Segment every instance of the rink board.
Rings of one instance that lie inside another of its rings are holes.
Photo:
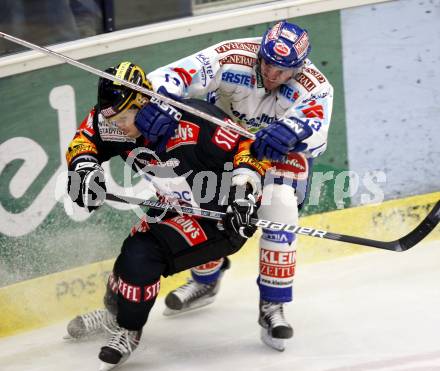
[[[0,328],[0,338],[23,331],[44,326],[58,321],[65,320],[79,313],[100,307],[107,275],[112,268],[113,259],[80,267],[22,282],[6,287],[0,288],[0,310],[2,317]],[[368,238],[391,240],[401,237],[412,229],[425,217],[436,201],[440,199],[440,192],[403,199],[388,201],[378,205],[371,205],[314,215],[301,218],[301,225],[352,235],[356,235]],[[365,248],[350,244],[301,236],[298,245],[298,265],[312,263],[375,250],[371,248]],[[258,269],[257,240],[256,236],[238,253],[232,257],[234,273],[254,278]],[[161,296],[184,281],[188,274],[184,272],[162,280]],[[437,227],[426,240],[440,240],[440,228]],[[398,254],[393,251],[388,254]]]
[[[66,175],[62,173],[67,169],[64,154],[78,125],[96,102],[97,77],[66,64],[63,64],[0,78],[0,109],[2,113],[2,124],[0,128],[0,260],[0,286],[6,286],[45,275],[112,258],[118,253],[120,243],[137,219],[135,214],[126,210],[126,205],[108,201],[97,213],[72,212],[72,204],[66,192]],[[324,182],[319,201],[306,206],[309,215],[336,209],[334,193],[337,176],[350,170],[348,161],[343,82],[340,13],[335,11],[294,19],[299,24],[307,25],[313,44],[313,57],[320,68],[335,88],[332,120],[335,124],[330,131],[328,139],[328,150],[314,163],[313,172],[333,174],[333,178]],[[151,70],[223,40],[250,37],[262,34],[270,24],[261,24],[217,32],[101,55],[81,61],[102,70],[123,60],[130,60]],[[128,182],[124,180],[123,161],[119,158],[104,163],[107,189],[122,194]],[[348,193],[342,200],[347,208],[352,200]],[[16,106],[20,101],[20,109],[9,109]],[[138,187],[136,178],[131,181]]]

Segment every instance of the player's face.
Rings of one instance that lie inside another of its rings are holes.
[[[264,59],[261,59],[261,75],[262,73],[264,87],[268,90],[273,90],[277,88],[288,81],[293,75],[295,70],[291,68],[287,69],[288,68],[281,68],[275,65],[267,63]]]
[[[138,114],[139,109],[129,109],[126,111],[116,115],[109,118],[109,121],[116,125],[124,134],[131,138],[138,138],[141,134],[135,125],[135,119],[137,112]]]

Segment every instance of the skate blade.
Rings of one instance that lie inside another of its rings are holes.
[[[280,339],[274,338],[269,335],[267,331],[267,329],[261,328],[260,333],[260,338],[264,344],[265,344],[271,348],[281,352],[285,350],[285,339]]]
[[[100,366],[98,371],[105,371],[112,370],[119,367],[120,366],[127,361],[130,355],[131,354],[125,354],[120,360],[117,364],[113,364],[105,362],[101,360],[100,362]]]
[[[215,296],[211,296],[213,297],[210,297],[199,300],[191,305],[180,310],[176,310],[166,307],[164,311],[163,310],[163,315],[169,317],[181,314],[190,311],[206,306],[210,304],[215,301]]]
[[[61,338],[65,341],[70,342],[80,342],[88,340],[93,337],[92,336],[92,335],[83,336],[79,337],[74,337],[67,333]]]
[[[111,364],[101,361],[98,371],[107,371],[115,368],[121,364],[117,363],[119,364]]]
[[[105,331],[102,331],[98,332],[92,333],[77,337],[74,337],[69,334],[68,333],[63,336],[62,339],[68,342],[83,342],[91,340],[94,340],[98,338],[103,337],[107,334],[106,333]]]
[[[74,337],[69,334],[65,334],[62,338],[64,341],[71,342],[76,342],[84,340],[84,338],[78,338]]]

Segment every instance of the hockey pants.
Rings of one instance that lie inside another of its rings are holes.
[[[159,223],[149,224],[142,220],[122,244],[121,252],[114,263],[113,274],[110,275],[104,300],[105,305],[112,313],[116,312],[118,325],[130,330],[139,330],[146,324],[150,310],[153,306],[160,289],[160,278],[182,271],[195,266],[201,266],[212,261],[222,261],[222,258],[239,250],[244,243],[246,239],[236,239],[217,229],[216,222],[198,219],[186,215],[169,217]]]

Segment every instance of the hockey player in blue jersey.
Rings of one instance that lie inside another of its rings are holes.
[[[176,97],[203,97],[222,109],[249,131],[256,133],[256,140],[251,149],[255,156],[277,162],[270,171],[272,177],[267,177],[263,189],[257,190],[263,194],[263,202],[258,214],[262,218],[298,225],[298,208],[304,200],[313,160],[325,151],[333,104],[333,89],[327,78],[308,58],[311,48],[307,31],[294,24],[282,21],[267,30],[262,37],[240,39],[224,41],[153,71],[148,76],[156,91]],[[295,269],[296,236],[292,233],[264,230],[260,242],[260,273],[257,281],[260,292],[260,312],[259,323],[262,327],[261,335],[264,342],[280,350],[284,349],[284,340],[293,336],[293,329],[283,315],[283,305],[293,300],[293,281]],[[185,285],[171,292],[166,299],[167,315],[199,307],[213,302],[218,291],[224,265],[219,261],[191,269],[192,279]],[[151,125],[147,119],[144,126],[141,120],[139,126],[147,135],[156,125]],[[248,182],[256,183],[255,179],[248,177]]]

